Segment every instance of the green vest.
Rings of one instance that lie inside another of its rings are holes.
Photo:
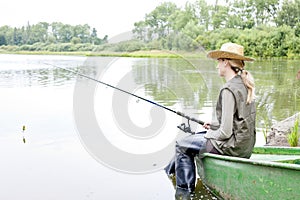
[[[216,110],[217,119],[221,124],[222,106],[222,90],[227,89],[233,93],[235,100],[235,111],[234,111],[232,136],[228,140],[222,141],[215,141],[217,144],[219,149],[226,155],[234,156],[239,157],[250,158],[256,139],[255,121],[256,115],[256,110],[254,101],[248,104],[246,103],[248,91],[242,80],[242,78],[238,75],[232,79],[225,84],[222,89],[217,103]]]

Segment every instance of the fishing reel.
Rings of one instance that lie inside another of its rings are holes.
[[[190,120],[188,118],[187,125],[185,124],[187,123],[183,123],[180,125],[176,127],[178,128],[182,131],[186,133],[194,134],[196,133],[192,131],[191,128],[190,124]]]

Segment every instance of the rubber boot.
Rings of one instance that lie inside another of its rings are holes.
[[[190,193],[194,191],[195,187],[196,177],[196,172],[194,158],[199,152],[200,151],[205,148],[206,139],[203,139],[203,136],[197,135],[192,135],[177,141],[176,146],[176,155],[175,163],[176,179],[176,183],[177,187],[188,190]]]
[[[176,183],[177,187],[184,189],[190,192],[190,193],[194,191],[195,187],[196,177],[195,167],[194,160],[194,156],[190,156],[186,154],[183,154],[179,152],[177,152],[176,161]]]
[[[175,199],[178,200],[191,200],[191,196],[189,191],[185,189],[178,187],[177,187],[175,195]]]
[[[167,175],[170,176],[171,176],[175,174],[175,155],[172,160],[170,162],[164,169]]]

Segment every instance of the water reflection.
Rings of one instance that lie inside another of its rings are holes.
[[[10,88],[15,87],[37,87],[60,86],[74,84],[76,77],[74,74],[61,69],[53,68],[45,69],[47,68],[42,68],[42,69],[20,70],[4,70],[0,71],[0,77],[1,75],[0,83],[1,87],[6,87]]]
[[[258,113],[257,119],[259,128],[269,127],[273,124],[288,117],[293,115],[299,111],[300,107],[300,100],[299,96],[300,88],[300,81],[296,80],[296,75],[299,68],[296,66],[299,66],[299,61],[293,60],[289,61],[281,60],[282,61],[274,60],[268,61],[259,61],[251,64],[249,68],[253,74],[256,80],[257,107]]]
[[[159,59],[155,60],[151,59],[144,59],[134,63],[133,69],[135,76],[136,82],[140,84],[145,84],[147,95],[153,96],[155,100],[169,105],[176,101],[181,100],[186,107],[190,107],[196,109],[202,108],[203,101],[199,100],[207,98],[208,88],[200,71],[192,65],[186,60],[182,59]]]
[[[191,196],[191,200],[216,200],[220,199],[220,198],[216,196],[211,192],[209,188],[205,186],[201,180],[201,179],[198,178],[196,182],[195,191]],[[170,176],[169,179],[171,182],[174,188],[174,191],[176,188],[176,180],[175,176]]]
[[[196,59],[182,60],[184,59],[160,59],[156,60],[146,59],[134,62],[135,78],[137,82],[146,84],[145,87],[148,95],[153,96],[156,101],[171,105],[178,100],[182,100],[183,105],[192,109],[195,114],[211,114],[216,101],[219,90],[225,81],[219,77],[215,68],[216,63],[210,60]],[[292,115],[299,111],[300,107],[300,81],[295,78],[298,73],[300,61],[277,61],[271,60],[269,61],[256,61],[252,63],[246,63],[247,70],[251,72],[255,78],[256,92],[258,128],[264,128],[266,124],[270,127],[271,125]],[[207,113],[207,108],[209,108],[210,113]]]
[[[84,57],[66,56],[50,56],[28,55],[0,55],[0,87],[6,87],[10,88],[15,87],[37,87],[60,86],[73,84],[76,78],[76,75],[67,71],[47,65],[47,63],[54,64],[52,65],[62,66],[66,68],[75,69],[83,63],[85,59]]]

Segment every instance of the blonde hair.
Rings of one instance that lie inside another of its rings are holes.
[[[231,67],[238,75],[238,73],[240,74],[243,81],[248,90],[247,103],[248,104],[252,102],[255,98],[255,85],[253,75],[252,77],[251,73],[244,69],[245,64],[244,61],[240,60],[228,60]]]

